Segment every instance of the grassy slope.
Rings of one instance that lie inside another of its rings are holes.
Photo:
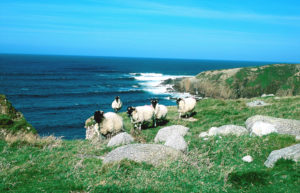
[[[271,151],[291,145],[296,143],[294,137],[274,134],[260,138],[247,136],[239,137],[229,136],[220,138],[213,137],[206,141],[201,140],[198,136],[201,131],[207,131],[210,127],[228,124],[244,125],[245,120],[250,116],[258,114],[300,120],[300,96],[276,100],[272,98],[262,99],[273,105],[257,108],[247,108],[245,102],[250,101],[246,99],[232,100],[223,100],[209,99],[198,102],[196,110],[198,113],[194,116],[199,120],[195,122],[177,121],[176,107],[169,107],[169,125],[180,124],[190,127],[190,132],[185,138],[189,145],[188,157],[183,160],[171,163],[169,167],[154,167],[144,163],[140,164],[125,160],[118,164],[102,166],[102,160],[98,158],[114,148],[108,148],[105,144],[94,144],[85,140],[62,141],[59,145],[52,145],[53,141],[48,143],[33,142],[29,143],[19,141],[11,143],[0,141],[0,192],[8,191],[17,192],[38,192],[42,191],[53,192],[85,191],[98,192],[232,192],[300,192],[300,163],[295,163],[288,161],[282,161],[272,169],[266,168],[263,164]],[[151,143],[160,127],[144,130],[139,135],[138,140]],[[247,154],[252,155],[255,160],[251,163],[242,162],[241,158]],[[129,133],[131,127],[129,120],[123,112],[126,129]]]

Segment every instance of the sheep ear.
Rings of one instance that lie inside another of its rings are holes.
[[[99,112],[102,116],[104,113],[103,111],[99,111]]]

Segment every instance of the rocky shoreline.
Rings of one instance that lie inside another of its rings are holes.
[[[274,64],[265,66],[240,68],[220,70],[208,71],[202,72],[194,77],[171,79],[165,80],[162,84],[172,86],[167,90],[171,92],[189,93],[197,97],[208,97],[224,99],[251,98],[261,96],[264,94],[274,94],[277,96],[294,96],[300,94],[300,64]]]

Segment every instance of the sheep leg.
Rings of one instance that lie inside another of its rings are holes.
[[[179,119],[181,119],[181,111],[179,114]]]

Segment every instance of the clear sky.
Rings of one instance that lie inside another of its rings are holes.
[[[184,0],[167,0],[163,1],[137,0],[25,0],[0,0],[0,53],[54,54],[76,55],[116,56],[139,57],[186,58],[209,59],[248,60],[265,61],[300,62],[300,0]]]

